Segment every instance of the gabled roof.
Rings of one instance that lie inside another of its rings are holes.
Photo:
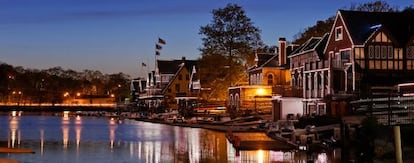
[[[168,89],[171,85],[181,72],[186,66],[185,63],[184,64],[180,64],[178,70],[173,74],[175,74],[174,76],[164,88],[162,88],[162,94],[165,94],[166,90],[168,90]]]
[[[297,49],[293,51],[289,57],[290,58],[294,56],[300,55],[311,51],[316,51],[319,57],[321,58],[323,55],[323,51],[326,45],[327,41],[329,37],[329,35],[328,33],[321,37],[313,37],[308,40],[297,48]]]
[[[257,59],[257,64],[247,69],[248,72],[254,70],[258,68],[269,67],[278,67],[278,55],[269,53],[258,53],[257,55],[256,53]]]
[[[257,64],[259,68],[260,67],[273,67],[277,66],[278,61],[277,56],[278,55],[272,54],[256,54],[258,55],[258,59],[259,59]]]
[[[197,61],[193,60],[186,60],[182,59],[184,60],[157,60],[158,69],[160,74],[175,74],[180,68],[180,66],[183,62],[184,64],[188,70],[191,70],[194,65],[197,65]]]
[[[355,45],[360,45],[364,44],[367,39],[378,29],[382,28],[389,32],[391,37],[395,38],[396,43],[401,46],[405,45],[409,39],[414,33],[414,12],[371,12],[353,11],[339,10],[339,14],[342,18],[354,44]]]

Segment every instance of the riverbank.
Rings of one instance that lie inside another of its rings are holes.
[[[230,131],[235,132],[264,132],[264,130],[252,127],[253,126],[244,126],[232,125],[228,125],[209,123],[197,123],[177,122],[172,122],[172,123],[161,120],[150,119],[140,118],[129,118],[131,119],[139,121],[147,122],[164,124],[168,125],[184,127],[199,128],[201,128],[215,131],[222,132],[226,132]]]

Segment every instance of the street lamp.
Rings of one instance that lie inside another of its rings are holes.
[[[263,88],[257,88],[255,93],[254,100],[254,104],[255,112],[257,112],[257,98],[264,97],[266,94],[266,90]]]

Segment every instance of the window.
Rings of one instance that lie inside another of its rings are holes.
[[[237,105],[235,105],[237,109],[238,109],[240,105],[240,101],[239,94],[236,94],[235,97],[235,104]]]
[[[386,59],[387,57],[387,50],[388,52],[387,46],[382,46],[381,49],[381,57],[382,59]]]
[[[369,69],[375,69],[375,62],[373,61],[369,61]]]
[[[342,26],[338,26],[340,27],[336,27],[335,30],[335,41],[338,41],[343,39],[343,32],[342,28],[343,30]]]
[[[375,62],[375,69],[381,69],[381,61],[377,60]]]
[[[179,81],[180,80],[182,80],[182,75],[180,73],[178,76]]]
[[[388,59],[393,59],[393,50],[392,46],[387,46],[388,52]]]
[[[393,61],[388,61],[388,69],[394,69],[393,65]]]
[[[234,101],[232,93],[230,96],[230,105],[233,106],[234,106],[235,102]]]
[[[350,62],[350,50],[345,50],[347,51],[341,51],[340,53],[342,62]]]
[[[375,59],[380,59],[381,55],[381,51],[380,46],[375,46]]]
[[[271,74],[269,74],[267,78],[268,78],[268,85],[273,85],[273,81],[274,83],[273,79],[273,75]]]
[[[375,53],[374,46],[369,46],[369,50],[368,51],[369,55],[369,59],[373,59],[375,55]]]
[[[395,48],[394,51],[394,59],[399,59],[398,52],[398,48]]]
[[[355,59],[361,59],[360,48],[355,48],[355,53],[354,51],[355,57]]]
[[[175,87],[176,92],[180,92],[180,84],[176,84]]]
[[[407,49],[407,59],[414,59],[414,46],[409,46]]]
[[[382,64],[381,68],[383,69],[387,69],[387,61],[381,61],[381,66]]]

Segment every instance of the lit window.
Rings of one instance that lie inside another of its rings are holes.
[[[388,52],[388,59],[393,59],[393,54],[394,56],[393,51],[393,47],[391,46],[387,46]]]
[[[335,41],[342,40],[343,38],[343,33],[342,26],[338,26],[340,27],[336,27],[335,30]]]
[[[273,76],[274,75],[270,74],[268,76],[268,85],[273,85]]]
[[[382,59],[386,59],[387,57],[387,50],[388,52],[387,46],[381,46],[381,57]]]

